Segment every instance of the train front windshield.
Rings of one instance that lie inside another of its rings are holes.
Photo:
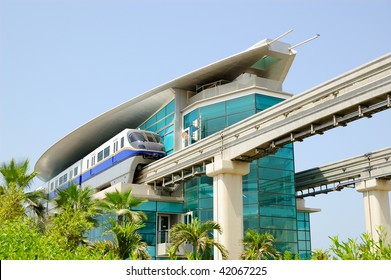
[[[154,143],[162,145],[162,140],[160,136],[156,134],[154,134],[147,132],[131,132],[129,136],[129,141],[133,147],[144,148],[145,146],[145,144],[150,143],[150,144]]]

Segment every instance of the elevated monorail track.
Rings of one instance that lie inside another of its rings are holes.
[[[339,191],[346,187],[353,187],[360,181],[372,179],[391,179],[391,147],[377,151],[368,153],[351,158],[326,165],[306,170],[295,174],[296,196],[302,198],[321,194],[325,194],[334,191]]]
[[[289,99],[201,140],[196,143],[145,167],[141,171],[136,179],[136,183],[144,183],[156,186],[171,187],[184,180],[204,173],[206,164],[213,162],[215,158],[250,162],[254,160],[275,152],[284,145],[295,141],[299,141],[316,134],[322,134],[326,131],[335,127],[344,126],[353,121],[365,117],[370,117],[375,113],[391,108],[391,53],[375,60]]]

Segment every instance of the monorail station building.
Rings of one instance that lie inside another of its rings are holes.
[[[310,232],[310,214],[314,209],[305,208],[303,201],[296,199],[294,171],[294,151],[292,142],[282,146],[273,146],[250,153],[245,152],[246,142],[242,144],[243,153],[232,160],[222,147],[225,139],[224,131],[285,100],[293,96],[283,91],[283,83],[296,54],[290,45],[279,41],[266,39],[239,53],[196,70],[150,90],[106,112],[73,131],[48,149],[37,162],[35,168],[40,172],[39,176],[44,182],[50,197],[56,196],[56,189],[66,188],[72,182],[95,189],[97,198],[103,198],[106,191],[133,189],[134,196],[148,200],[139,207],[148,217],[145,227],[140,232],[149,246],[149,252],[153,259],[166,259],[169,243],[168,230],[176,223],[187,222],[197,216],[201,221],[212,220],[219,222],[223,229],[223,234],[214,236],[228,249],[231,259],[238,259],[241,252],[241,240],[246,229],[272,233],[276,239],[276,245],[280,251],[288,250],[305,258],[310,256],[311,247]],[[203,157],[209,150],[213,150],[213,156],[201,161],[186,156],[196,152]],[[96,239],[102,238],[102,230],[97,230],[91,236]],[[147,172],[152,166],[156,166],[155,172]],[[164,145],[163,152],[159,143]]]

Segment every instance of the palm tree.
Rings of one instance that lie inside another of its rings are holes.
[[[100,209],[109,213],[118,215],[118,224],[121,225],[126,221],[131,221],[136,222],[141,221],[146,219],[146,215],[140,211],[134,211],[130,209],[137,207],[145,201],[136,198],[132,196],[132,189],[124,192],[120,192],[117,190],[111,193],[107,192],[104,199],[98,202]]]
[[[244,248],[244,251],[241,256],[241,260],[258,260],[277,259],[281,259],[281,254],[275,249],[274,244],[274,236],[268,232],[261,234],[253,229],[248,229],[245,233],[242,243]]]
[[[24,193],[30,186],[33,180],[39,172],[35,171],[28,173],[29,163],[28,159],[21,163],[16,163],[13,158],[8,164],[3,163],[0,168],[0,172],[2,175],[4,182],[4,184],[0,186],[0,195],[7,195],[15,198],[17,193],[19,193],[18,197],[18,201],[13,201],[14,204],[23,204],[21,205],[27,204],[26,208],[31,210],[36,213],[39,218],[43,218],[45,212],[45,208],[42,203],[45,199],[45,195],[41,191],[37,191]]]
[[[8,188],[12,187],[19,188],[23,190],[30,187],[32,181],[38,173],[37,171],[33,171],[32,173],[28,174],[29,163],[28,159],[21,163],[16,163],[14,159],[12,159],[9,164],[3,163],[0,169],[0,173],[2,174],[5,181],[5,185],[4,187]]]
[[[104,247],[106,252],[114,254],[115,257],[120,259],[145,260],[151,259],[148,253],[148,245],[142,241],[142,237],[137,231],[145,226],[141,221],[133,222],[126,222],[121,225],[117,223],[116,219],[112,218],[109,221],[111,226],[110,230],[106,231],[105,234],[111,234],[113,241],[108,239],[103,241],[99,241],[93,244],[94,247]]]
[[[84,188],[80,188],[80,187],[72,183],[70,186],[63,190],[59,190],[57,195],[54,200],[56,204],[56,208],[61,209],[69,208],[75,210],[87,211],[96,210],[96,202],[92,198],[93,193],[92,189],[88,188],[89,187]]]
[[[72,183],[69,187],[63,190],[59,190],[57,195],[54,199],[56,205],[56,209],[60,212],[69,211],[76,213],[77,212],[84,212],[86,217],[87,221],[93,223],[96,227],[97,223],[95,216],[99,211],[99,209],[96,201],[92,199],[93,194],[93,190],[87,187],[86,188],[82,188]]]
[[[187,256],[188,258],[199,259],[210,259],[212,255],[212,250],[215,246],[221,252],[223,259],[228,259],[228,253],[224,246],[214,240],[211,236],[214,230],[221,234],[222,232],[221,226],[217,223],[213,221],[207,221],[202,223],[198,218],[194,218],[191,223],[187,224],[182,224],[184,223],[174,225],[170,230],[170,237],[172,245],[170,249],[171,254],[175,254],[179,247],[181,245],[185,243],[193,243],[193,253]]]

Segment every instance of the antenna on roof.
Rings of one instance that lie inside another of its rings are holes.
[[[272,44],[276,41],[285,36],[293,31],[293,29],[291,29],[281,35],[277,37],[271,41],[267,43],[267,45],[271,45]]]
[[[289,51],[293,51],[291,50],[293,49],[308,42],[313,40],[319,37],[321,35],[317,34],[316,35],[302,42],[288,48]]]

